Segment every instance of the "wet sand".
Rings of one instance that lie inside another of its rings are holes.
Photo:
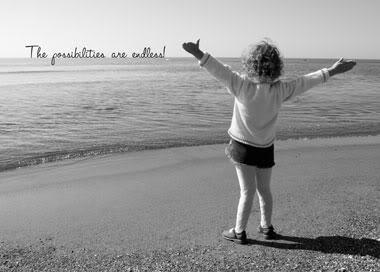
[[[0,241],[5,245],[16,244],[20,246],[35,245],[38,241],[42,241],[66,252],[86,249],[95,252],[129,252],[178,249],[205,248],[210,251],[222,248],[228,250],[232,247],[239,254],[245,254],[254,247],[238,247],[221,238],[220,233],[234,224],[239,191],[236,175],[232,166],[224,154],[224,145],[211,145],[207,146],[185,147],[122,154],[78,161],[67,161],[31,167],[0,173]],[[274,198],[274,209],[273,222],[278,232],[286,237],[313,239],[317,237],[349,237],[357,239],[369,239],[375,243],[380,237],[377,229],[379,221],[380,136],[278,141],[275,146],[275,157],[276,165],[273,170],[272,183]],[[256,198],[247,231],[252,243],[256,243],[255,252],[278,250],[276,246],[265,244],[255,231],[259,221],[258,203]],[[288,245],[296,242],[290,238],[281,242],[285,245],[281,252],[286,252]]]

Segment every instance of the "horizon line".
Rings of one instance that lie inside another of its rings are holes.
[[[156,59],[154,58],[131,58],[133,57],[119,58],[106,57],[104,58],[61,58],[66,60],[73,59],[71,60],[80,59],[95,59],[93,60],[102,59],[113,59],[117,60],[128,59]],[[304,60],[311,59],[330,59],[328,60],[335,59],[339,59],[339,57],[285,57],[282,59],[306,59]],[[0,57],[0,59],[28,59],[39,60],[43,60],[43,58],[38,58],[32,57],[34,58],[26,57]],[[162,59],[188,59],[195,58],[190,56],[186,57],[182,56],[172,56],[174,57],[157,58],[157,60]],[[362,60],[380,60],[380,58],[347,58],[345,59]],[[241,59],[241,57],[223,56],[213,56],[216,58],[224,58],[237,59]],[[52,58],[50,58],[48,56],[47,60]]]

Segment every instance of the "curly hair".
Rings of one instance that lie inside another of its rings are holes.
[[[243,67],[246,73],[249,78],[256,78],[260,82],[272,82],[281,76],[283,68],[283,61],[279,51],[277,47],[272,43],[268,40],[263,40],[258,43],[253,45],[250,45],[247,50],[243,52],[242,61]]]

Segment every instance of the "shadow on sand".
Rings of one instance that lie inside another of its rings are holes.
[[[306,250],[319,251],[325,253],[336,253],[352,255],[358,255],[363,256],[368,255],[377,258],[380,256],[380,242],[373,239],[362,238],[360,239],[351,238],[340,236],[323,236],[315,238],[306,238],[300,237],[279,235],[278,239],[269,241],[248,239],[249,244],[254,245],[259,245],[282,249],[291,249]]]

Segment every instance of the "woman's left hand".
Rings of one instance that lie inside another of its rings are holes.
[[[184,50],[191,54],[198,59],[200,59],[202,58],[204,54],[203,53],[199,48],[199,44],[200,40],[199,38],[196,43],[191,42],[183,43],[182,47],[183,47]]]

